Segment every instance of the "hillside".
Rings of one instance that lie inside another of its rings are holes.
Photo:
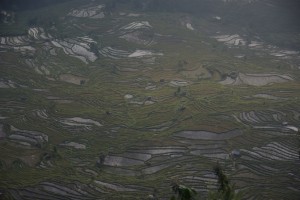
[[[173,195],[169,185],[175,180],[198,191],[198,199],[207,199],[209,192],[218,191],[217,178],[212,168],[219,163],[235,188],[243,194],[243,199],[298,199],[300,194],[299,150],[300,100],[300,42],[299,2],[295,0],[286,1],[254,0],[129,0],[79,0],[27,2],[16,1],[1,1],[0,46],[0,199],[131,199],[168,199]]]

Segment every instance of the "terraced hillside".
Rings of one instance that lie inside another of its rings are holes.
[[[1,12],[0,35],[0,199],[79,199],[171,199],[170,183],[177,181],[198,191],[197,199],[207,199],[209,192],[216,192],[218,188],[217,178],[213,170],[216,163],[220,164],[236,189],[242,193],[244,199],[299,199],[300,193],[300,137],[300,55],[299,42],[299,32],[295,29],[278,32],[281,22],[268,25],[274,28],[267,34],[259,24],[242,26],[248,17],[244,11],[256,8],[268,15],[288,10],[280,1],[201,1],[200,5],[191,0],[190,4],[204,13],[187,12],[187,3],[178,6],[178,1],[172,2],[179,7],[171,7],[168,0],[164,2],[151,0],[137,1],[71,0],[27,10],[6,10]],[[241,10],[228,15],[237,8]],[[251,23],[258,22],[254,16]]]

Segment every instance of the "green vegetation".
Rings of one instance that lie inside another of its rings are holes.
[[[227,177],[223,171],[223,170],[218,163],[214,168],[214,172],[217,177],[218,177],[218,181],[219,187],[218,192],[212,193],[209,194],[209,199],[213,199],[230,200],[237,200],[242,199],[242,193],[238,192],[238,193],[235,192],[234,187],[235,186],[231,185]]]
[[[214,168],[214,172],[218,179],[218,183],[219,187],[218,191],[210,191],[207,199],[212,200],[238,200],[243,198],[241,197],[243,197],[241,192],[236,193],[233,185],[231,185],[228,179],[218,162],[217,164]],[[199,195],[196,198],[197,192],[192,188],[190,188],[175,182],[173,183],[172,184],[172,190],[175,194],[176,195],[171,197],[171,200],[177,200],[175,199],[182,200],[189,200],[202,199]]]
[[[195,195],[197,194],[196,191],[183,185],[179,185],[175,183],[172,186],[172,191],[178,196],[176,197],[174,196],[170,199],[173,200],[177,200],[175,199],[182,200],[193,200]]]

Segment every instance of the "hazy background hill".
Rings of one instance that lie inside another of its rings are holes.
[[[52,4],[64,2],[70,0],[1,0],[0,3],[0,9],[18,11],[20,11],[34,9],[38,8]]]
[[[222,17],[222,22],[221,24],[226,31],[237,32],[251,36],[258,35],[271,42],[283,47],[288,48],[299,49],[300,45],[290,38],[291,34],[297,34],[300,30],[300,11],[299,13],[300,5],[300,1],[294,0],[262,0],[258,1],[240,0],[227,1],[225,0],[163,0],[165,1],[157,0],[131,0],[130,3],[133,9],[141,11],[183,13],[189,14],[201,18],[211,19],[212,16],[218,16]],[[119,4],[128,4],[129,1],[119,0],[109,1],[115,7]],[[282,37],[287,37],[287,40],[282,40]]]

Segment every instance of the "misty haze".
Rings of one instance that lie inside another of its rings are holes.
[[[300,194],[300,0],[0,0],[0,199],[9,200],[221,200],[299,200]]]

